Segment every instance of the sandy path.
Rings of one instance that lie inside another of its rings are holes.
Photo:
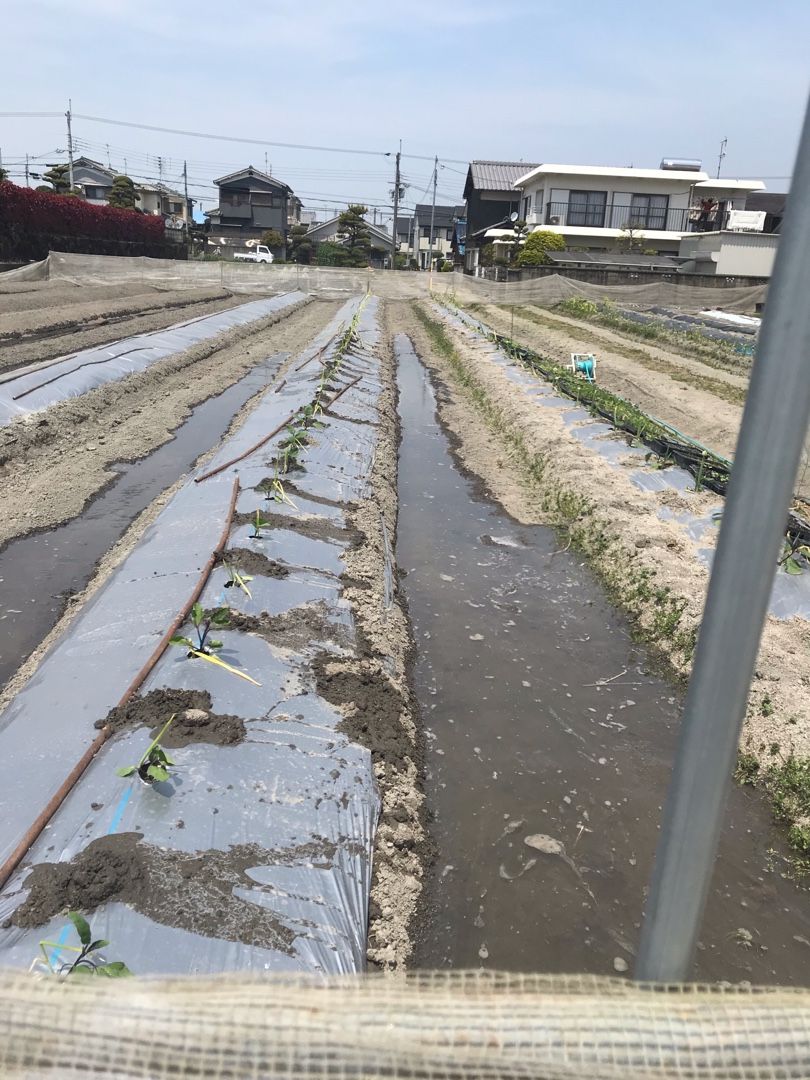
[[[192,407],[232,385],[259,361],[279,351],[299,352],[338,310],[335,302],[306,302],[300,306],[229,332],[152,365],[145,371],[105,385],[81,397],[68,400],[42,414],[35,414],[0,431],[0,501],[6,510],[0,524],[0,543],[35,529],[47,528],[74,517],[111,477],[111,463],[140,458],[168,440]]]

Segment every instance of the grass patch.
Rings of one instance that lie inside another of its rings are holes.
[[[593,331],[572,328],[570,324],[524,307],[517,310],[519,316],[549,329],[575,336],[580,341],[591,346],[600,347],[610,351],[620,351],[622,355],[637,362],[646,369],[663,374],[681,383],[685,383],[699,390],[710,393],[714,396],[735,405],[743,405],[748,394],[745,388],[731,385],[721,380],[699,374],[691,371],[663,358],[655,357],[642,349],[629,345],[618,347],[615,343]],[[726,367],[720,364],[711,364],[710,366]],[[701,362],[710,363],[702,357]]]
[[[780,761],[764,765],[751,752],[740,752],[734,778],[740,783],[762,787],[768,795],[773,815],[777,822],[788,825],[787,841],[792,853],[793,874],[798,878],[810,876],[810,758],[800,758],[791,753],[786,757],[780,755]],[[779,754],[778,744],[772,744],[770,748],[771,757]]]
[[[460,355],[444,326],[417,302],[412,305],[415,315],[427,333],[435,350],[446,360],[459,384],[492,431],[513,449],[525,483],[538,495],[548,524],[557,529],[566,550],[572,549],[584,556],[602,582],[611,602],[630,614],[636,639],[654,647],[669,660],[677,676],[681,674],[675,663],[677,656],[688,665],[694,650],[697,629],[681,626],[688,601],[673,594],[669,587],[657,585],[655,568],[636,565],[637,554],[627,551],[620,539],[611,533],[608,521],[599,515],[597,506],[588,498],[556,481],[542,456],[532,452],[512,418],[496,405]]]

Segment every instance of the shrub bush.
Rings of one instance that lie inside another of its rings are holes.
[[[91,253],[166,254],[176,246],[178,255],[186,253],[183,246],[166,244],[163,217],[146,215],[136,211],[91,205],[82,199],[37,191],[4,182],[0,184],[0,255],[13,259],[43,259],[51,249]]]
[[[562,236],[546,230],[538,230],[529,234],[517,261],[519,266],[533,266],[546,265],[551,261],[546,253],[550,250],[561,251],[565,250],[565,242]]]

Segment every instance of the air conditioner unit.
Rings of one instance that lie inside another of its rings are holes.
[[[561,216],[551,216],[548,220],[548,224],[553,225],[561,225]]]

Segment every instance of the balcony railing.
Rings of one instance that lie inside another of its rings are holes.
[[[545,224],[552,225],[598,229],[606,228],[619,229],[631,229],[639,232],[662,231],[683,233],[690,232],[714,231],[726,227],[729,215],[724,212],[705,213],[699,209],[616,206],[598,206],[564,202],[551,202],[546,207]]]

